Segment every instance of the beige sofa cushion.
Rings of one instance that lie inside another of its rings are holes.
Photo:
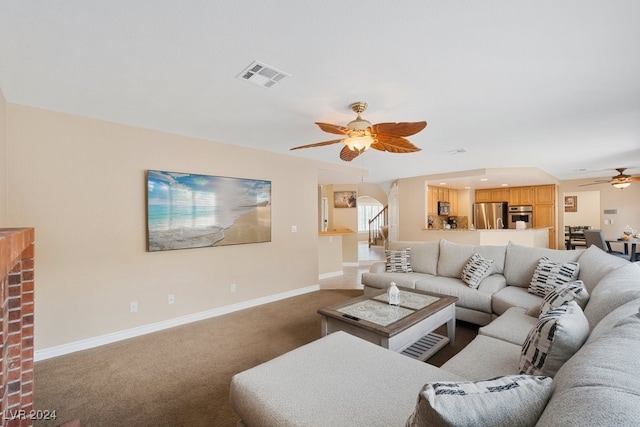
[[[583,281],[588,292],[591,293],[599,281],[610,272],[616,269],[629,264],[629,262],[621,258],[608,254],[599,248],[593,245],[588,248],[579,256],[578,261],[581,267],[578,278]]]
[[[437,271],[437,265],[439,254],[439,241],[430,242],[408,241],[396,241],[389,243],[389,250],[400,250],[410,248],[411,250],[411,264],[414,272],[430,274],[435,275]]]
[[[440,250],[437,268],[437,276],[460,278],[463,269],[474,253],[478,253],[486,259],[493,260],[493,267],[490,274],[503,273],[505,262],[505,256],[506,246],[499,246],[483,245],[477,246],[465,244],[455,243],[445,240],[440,240]]]
[[[524,309],[517,307],[512,307],[503,314],[494,320],[488,325],[479,328],[478,334],[503,340],[517,345],[522,346],[529,333],[538,321],[538,317],[534,317],[527,315]]]
[[[498,339],[482,335],[478,335],[462,351],[458,353],[442,365],[442,369],[474,381],[495,377],[507,375],[515,375],[519,374],[519,363],[521,346]]]
[[[634,299],[640,298],[640,265],[637,263],[627,263],[626,265],[610,272],[599,282],[593,290],[584,312],[592,329],[607,315],[620,306]]]
[[[584,250],[559,250],[544,248],[538,248],[519,245],[509,242],[506,248],[506,257],[504,273],[508,286],[528,287],[540,259],[547,256],[552,262],[562,263],[576,261]]]
[[[479,288],[475,289],[471,288],[458,278],[443,277],[437,276],[426,276],[415,282],[415,287],[420,290],[455,296],[459,299],[456,305],[487,313],[491,313],[491,306],[492,291],[486,291],[490,288],[499,289],[499,285],[504,282],[504,277],[497,275],[490,276],[483,280]]]
[[[539,314],[539,309],[542,303],[542,298],[536,295],[529,293],[527,288],[515,286],[506,286],[505,288],[500,290],[493,296],[492,303],[492,311],[498,315],[501,315],[507,311],[510,307],[518,307],[523,308],[526,310],[536,310]]]

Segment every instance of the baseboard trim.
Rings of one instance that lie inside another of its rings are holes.
[[[359,266],[359,262],[343,262],[342,265],[346,267],[357,267]]]
[[[296,296],[320,290],[319,284],[306,287],[271,295],[205,311],[191,314],[167,320],[125,330],[94,337],[70,343],[34,351],[34,361],[36,362],[80,351],[155,332],[190,323],[230,313],[237,311]]]
[[[342,270],[338,271],[336,271],[327,273],[323,273],[319,275],[319,280],[320,280],[333,277],[341,276],[344,274]]]

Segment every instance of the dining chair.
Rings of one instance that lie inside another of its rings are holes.
[[[597,246],[604,251],[612,255],[629,260],[629,255],[625,254],[621,252],[612,250],[609,242],[606,241],[604,235],[603,231],[598,229],[592,229],[588,230],[584,230],[584,236],[587,248],[593,245]]]

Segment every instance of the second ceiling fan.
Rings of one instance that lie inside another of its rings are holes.
[[[640,176],[632,176],[624,173],[627,168],[615,168],[619,173],[618,175],[614,176],[609,180],[598,180],[592,183],[579,185],[581,186],[596,185],[596,184],[609,183],[616,188],[623,189],[631,185],[631,182],[636,181],[640,181]]]
[[[351,161],[359,155],[370,148],[393,153],[408,153],[422,150],[409,141],[405,137],[416,134],[426,127],[426,121],[414,122],[385,123],[373,124],[361,117],[361,113],[365,111],[367,107],[366,102],[355,102],[349,106],[357,115],[356,119],[343,126],[319,122],[315,122],[323,131],[343,136],[340,138],[291,148],[291,150],[324,146],[342,142],[345,144],[340,153],[340,158],[345,161]]]

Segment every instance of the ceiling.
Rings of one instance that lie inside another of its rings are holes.
[[[640,3],[636,0],[546,0],[534,2],[488,1],[383,0],[267,1],[159,1],[1,0],[0,5],[0,87],[9,102],[323,161],[345,166],[338,156],[341,145],[290,151],[291,147],[335,138],[316,127],[316,121],[345,125],[356,116],[348,107],[355,100],[370,104],[363,116],[372,123],[427,120],[428,128],[408,139],[423,150],[412,154],[391,154],[370,150],[335,173],[333,165],[320,173],[320,180],[342,183],[365,176],[367,182],[388,183],[397,178],[425,175],[448,178],[452,186],[486,186],[615,176],[615,167],[629,167],[631,173],[640,173]],[[267,90],[237,77],[255,60],[289,75]],[[482,183],[477,179],[488,174],[492,180]]]

